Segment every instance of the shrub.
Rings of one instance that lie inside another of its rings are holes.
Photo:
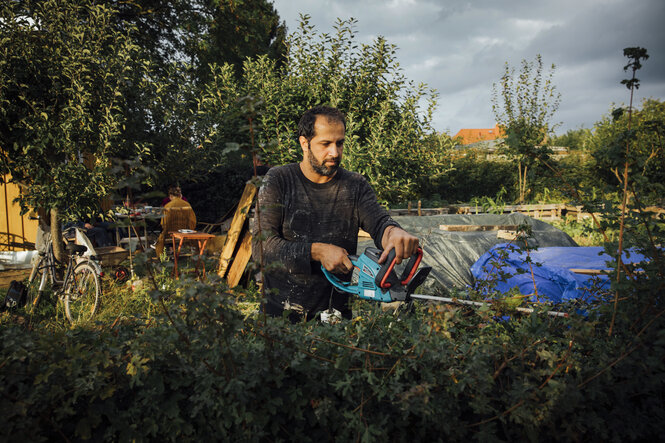
[[[480,197],[497,194],[502,187],[510,188],[515,181],[513,163],[502,160],[491,160],[484,158],[486,154],[480,151],[470,150],[464,156],[452,161],[452,169],[437,178],[434,185],[435,192],[450,202],[469,202],[475,197]]]
[[[397,318],[379,311],[378,306],[357,301],[354,319],[330,326],[312,322],[293,325],[284,320],[241,315],[234,295],[217,282],[211,285],[183,280],[166,302],[156,290],[151,293],[163,310],[150,321],[124,322],[108,327],[56,331],[4,324],[0,330],[2,366],[0,408],[5,420],[0,435],[9,440],[193,440],[291,441],[374,440],[504,440],[656,439],[665,422],[664,315],[643,315],[655,293],[642,293],[642,302],[621,305],[615,335],[607,336],[611,307],[596,306],[589,315],[560,319],[537,313],[496,322],[506,308],[499,305],[477,310],[449,305],[419,305],[415,313]]]

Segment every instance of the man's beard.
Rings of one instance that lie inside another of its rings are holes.
[[[339,167],[340,163],[339,158],[335,159],[326,159],[320,164],[310,150],[308,154],[310,164],[314,171],[319,174],[323,176],[330,177],[334,175]],[[330,160],[334,160],[334,164],[330,166],[326,166],[325,162]]]

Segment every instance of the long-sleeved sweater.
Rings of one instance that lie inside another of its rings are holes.
[[[343,248],[350,254],[355,254],[359,227],[369,233],[379,249],[384,230],[391,225],[399,226],[379,204],[369,183],[359,174],[340,168],[330,182],[320,184],[314,183],[305,177],[297,163],[271,168],[266,175],[258,194],[259,211],[253,222],[253,236],[255,244],[253,248],[254,262],[260,262],[259,254],[263,251],[265,269],[264,281],[267,297],[267,312],[275,314],[286,308],[307,313],[308,318],[332,305],[347,317],[351,315],[348,305],[348,295],[334,291],[321,270],[321,263],[312,260],[311,247],[314,242],[329,243]],[[259,223],[262,235],[258,233]],[[260,248],[257,242],[263,240]]]

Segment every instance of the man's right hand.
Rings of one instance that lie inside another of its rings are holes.
[[[320,262],[327,271],[338,274],[343,274],[347,273],[353,269],[353,265],[348,257],[348,252],[342,248],[331,244],[321,243],[313,243],[311,249],[311,256],[313,260]]]

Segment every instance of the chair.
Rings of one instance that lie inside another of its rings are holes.
[[[186,207],[165,207],[162,222],[162,230],[155,246],[157,256],[161,256],[166,241],[170,242],[172,237],[172,233],[182,229],[195,229],[196,225],[196,217],[192,208],[188,206]]]

